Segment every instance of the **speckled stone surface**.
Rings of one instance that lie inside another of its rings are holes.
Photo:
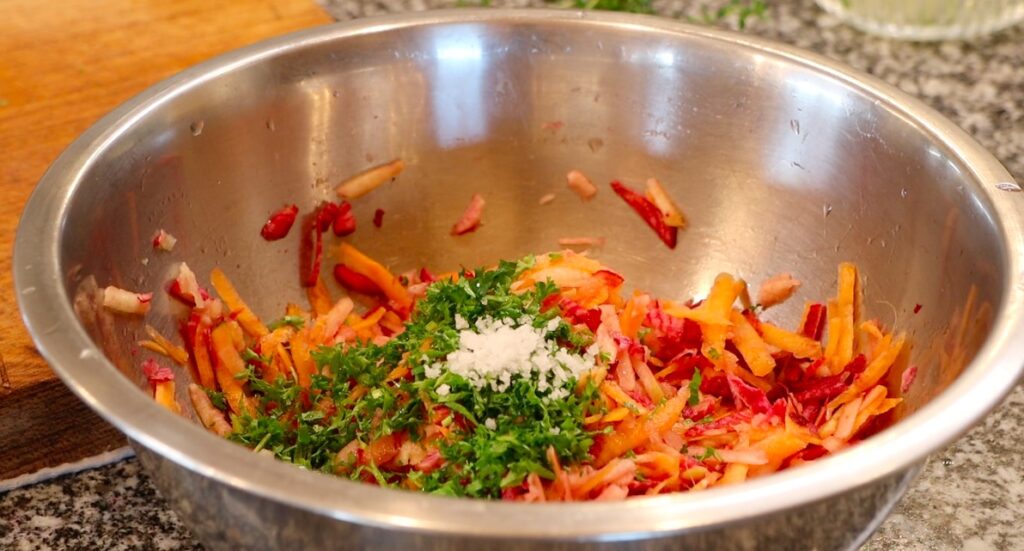
[[[72,550],[177,549],[202,549],[152,486],[136,460],[132,459],[89,471],[14,490],[0,497],[0,550],[68,549]]]
[[[768,18],[751,22],[747,32],[810,49],[868,72],[920,98],[960,124],[1007,166],[1019,182],[1024,180],[1024,32],[1023,26],[967,43],[909,44],[871,37],[851,29],[817,8],[811,0],[774,0]],[[934,455],[903,501],[865,548],[870,550],[909,549],[1024,550],[1024,387],[1020,386],[985,422],[948,449]],[[157,494],[134,459],[0,495],[0,549],[201,549]],[[455,0],[323,0],[340,19],[406,10],[418,10],[454,4]],[[660,14],[699,14],[691,2],[672,0],[655,2]],[[532,0],[512,0],[493,4],[527,6]]]

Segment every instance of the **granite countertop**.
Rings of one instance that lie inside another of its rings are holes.
[[[1007,166],[1019,182],[1024,177],[1024,88],[1024,26],[967,43],[909,44],[871,37],[849,28],[817,8],[811,0],[774,0],[768,18],[752,21],[746,32],[796,45],[832,57],[876,76],[927,102],[962,126]],[[1004,404],[964,438],[931,458],[913,487],[865,548],[869,549],[940,549],[997,550],[1024,549],[1024,438],[1024,386],[1018,386]],[[202,549],[154,489],[134,458],[106,466],[0,494],[0,549]],[[443,0],[323,0],[338,19],[452,4]],[[689,1],[656,1],[659,13],[697,13]],[[527,6],[532,0],[512,0],[493,4]]]

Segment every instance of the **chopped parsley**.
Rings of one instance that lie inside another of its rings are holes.
[[[314,375],[309,390],[283,378],[271,383],[262,380],[251,367],[239,375],[260,400],[258,414],[237,416],[231,438],[250,447],[270,450],[279,458],[313,469],[392,486],[404,478],[424,491],[445,495],[500,498],[503,490],[520,485],[531,472],[548,479],[553,477],[546,454],[553,447],[561,462],[577,463],[587,459],[596,433],[583,427],[583,418],[604,411],[594,383],[577,390],[574,378],[566,385],[574,390],[562,399],[546,400],[534,379],[516,378],[503,392],[473,386],[463,376],[444,370],[433,379],[425,373],[460,347],[457,319],[471,327],[482,318],[519,320],[547,332],[547,338],[569,352],[578,353],[594,342],[591,333],[575,331],[568,323],[553,321],[558,310],[541,311],[545,299],[559,290],[552,282],[539,283],[532,289],[513,293],[510,288],[520,273],[534,264],[532,256],[518,262],[502,262],[494,269],[463,272],[457,281],[436,281],[417,304],[404,331],[384,344],[323,347],[311,353],[320,371],[326,369],[330,376]],[[428,419],[440,417],[450,436],[433,440],[445,462],[431,472],[392,473],[368,461],[338,460],[338,451],[353,442],[366,453],[378,442],[386,442],[389,436],[399,434],[416,443],[424,442]],[[410,368],[409,377],[388,381],[388,376],[398,365]],[[254,363],[261,358],[249,349],[245,360]],[[281,323],[294,323],[286,316]]]
[[[251,348],[245,348],[241,354],[242,359],[248,364],[268,364],[273,360],[269,354],[265,355],[259,355]]]
[[[706,447],[702,455],[696,459],[700,461],[706,461],[710,459],[716,459],[720,460],[720,457],[715,449],[711,447]]]
[[[227,408],[227,403],[224,394],[220,392],[204,388],[204,390],[209,398],[213,406],[218,409],[223,410]]]
[[[689,392],[688,404],[691,406],[695,406],[699,404],[700,400],[700,388],[702,380],[701,370],[695,368],[691,379],[688,386]]]
[[[271,332],[283,326],[291,326],[297,329],[301,329],[304,325],[305,321],[303,317],[294,315],[286,315],[268,324],[267,327]]]

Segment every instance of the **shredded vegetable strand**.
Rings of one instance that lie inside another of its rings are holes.
[[[396,277],[387,267],[345,242],[338,249],[339,262],[380,291],[365,309],[347,296],[334,301],[322,281],[308,289],[311,312],[290,304],[281,319],[264,325],[221,270],[212,271],[211,284],[227,307],[225,312],[211,311],[197,284],[189,283],[190,297],[199,298],[182,330],[187,345],[180,347],[147,326],[146,347],[191,368],[195,381],[186,388],[198,419],[212,432],[305,467],[375,484],[449,495],[525,501],[610,500],[734,484],[806,462],[857,443],[901,399],[883,384],[906,348],[906,340],[872,321],[860,322],[860,284],[853,264],[840,265],[837,296],[827,304],[810,303],[794,331],[759,318],[742,279],[720,273],[703,302],[681,304],[637,292],[622,298],[623,278],[587,256],[567,251],[433,277],[426,269]],[[789,297],[800,283],[787,274],[769,280],[758,296],[774,305]],[[153,396],[168,409],[175,409],[173,377],[154,367]],[[346,188],[352,196],[380,183],[382,173],[363,177]],[[671,203],[654,184],[650,199],[671,212]],[[122,293],[130,307],[135,294]]]

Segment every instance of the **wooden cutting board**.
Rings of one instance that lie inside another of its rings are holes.
[[[124,437],[90,411],[62,385],[37,352],[22,323],[13,291],[11,260],[16,226],[26,200],[48,166],[77,135],[108,111],[159,80],[217,54],[291,31],[332,21],[312,0],[64,0],[56,3],[37,0],[0,0],[0,137],[0,480],[80,459],[124,445]]]

